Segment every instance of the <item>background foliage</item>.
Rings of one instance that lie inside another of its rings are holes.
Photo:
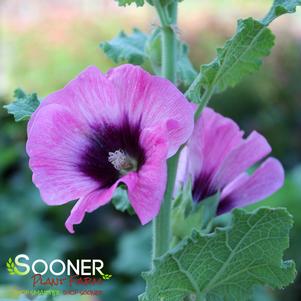
[[[41,202],[38,192],[32,184],[24,147],[26,136],[26,123],[17,123],[2,109],[2,105],[9,102],[17,86],[31,93],[36,91],[41,97],[61,87],[87,65],[95,64],[104,72],[113,65],[99,47],[99,43],[111,39],[123,29],[129,35],[135,26],[146,32],[152,29],[151,24],[158,23],[151,10],[146,7],[137,9],[133,7],[119,8],[113,0],[39,1],[31,0],[22,5],[20,0],[0,1],[1,16],[0,81],[0,262],[0,298],[17,298],[13,287],[25,287],[29,285],[24,277],[10,276],[5,269],[5,260],[20,253],[27,253],[33,258],[103,258],[107,272],[113,274],[112,280],[105,282],[103,301],[116,300],[132,301],[145,287],[139,271],[147,270],[150,253],[150,227],[140,227],[136,218],[116,211],[109,205],[87,216],[74,235],[69,235],[64,228],[64,222],[72,206],[48,207]],[[301,57],[301,22],[299,13],[278,19],[271,27],[276,35],[276,46],[257,74],[248,77],[236,87],[214,97],[212,104],[216,110],[236,120],[248,134],[254,128],[267,137],[273,148],[273,155],[281,159],[285,166],[287,177],[285,186],[277,194],[260,204],[286,207],[294,217],[295,224],[291,234],[291,244],[286,256],[295,260],[297,267],[301,271],[301,200],[301,87],[300,83]],[[236,19],[250,16],[261,17],[270,5],[270,1],[255,0],[212,0],[208,1],[186,0],[180,4],[180,34],[191,47],[190,51],[192,60],[196,68],[202,63],[210,62],[215,57],[215,48],[223,45],[236,29]],[[254,301],[299,300],[301,296],[301,280],[299,276],[295,284],[282,291],[272,292],[258,289],[254,293]]]

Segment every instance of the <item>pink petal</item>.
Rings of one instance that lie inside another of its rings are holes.
[[[226,118],[207,107],[203,112],[195,127],[193,134],[188,144],[189,150],[189,159],[190,165],[189,169],[194,177],[196,177],[201,173],[208,175],[214,175],[228,154],[238,145],[243,141],[242,137],[243,133],[239,128],[235,122],[228,118]]]
[[[273,158],[269,158],[250,176],[243,175],[234,183],[230,184],[230,187],[224,189],[221,197],[222,199],[218,210],[219,214],[230,211],[232,208],[241,207],[248,205],[261,200],[267,197],[275,192],[283,186],[284,180],[284,172],[283,168],[281,164],[277,159]]]
[[[162,138],[156,130],[145,130],[142,134],[142,139],[143,143],[146,147],[146,155],[147,159],[145,163],[139,171],[138,174],[132,174],[132,178],[128,177],[125,182],[128,188],[128,194],[130,202],[139,218],[142,224],[145,224],[152,220],[159,212],[163,199],[166,186],[167,176],[167,168],[166,159],[168,147],[167,140]]]
[[[117,185],[122,182],[128,186],[130,200],[142,223],[146,223],[158,213],[163,198],[166,181],[166,159],[177,151],[178,147],[188,139],[192,132],[194,108],[177,88],[168,81],[159,77],[152,76],[138,67],[128,65],[112,69],[107,76],[102,75],[96,67],[89,67],[62,89],[46,97],[32,117],[28,125],[28,136],[27,151],[30,157],[30,166],[33,171],[33,181],[40,190],[43,200],[49,204],[62,204],[74,199],[80,199],[74,208],[67,222],[68,230],[73,231],[72,225],[81,221],[85,213],[94,210],[108,201]],[[128,118],[130,124],[140,124],[142,146],[146,151],[146,162],[137,173],[131,173],[117,181],[109,188],[100,190],[100,183],[83,174],[78,167],[78,163],[89,141],[87,137],[91,133],[91,129],[99,128],[103,125],[117,125]]]
[[[194,107],[189,103],[181,92],[169,81],[160,77],[151,75],[138,66],[128,65],[123,65],[119,67],[111,69],[107,75],[107,77],[114,86],[118,95],[119,100],[122,101],[123,111],[129,114],[133,120],[140,121],[143,128],[148,128],[164,123],[168,132],[169,147],[168,156],[175,154],[178,149],[190,136],[192,132],[194,124],[193,118],[194,112]]]
[[[98,184],[81,174],[76,167],[80,154],[86,143],[85,134],[86,128],[79,122],[62,106],[55,104],[51,104],[40,109],[31,126],[31,131],[26,146],[27,152],[30,158],[29,164],[33,172],[33,181],[40,191],[43,200],[50,205],[59,205],[78,198],[97,188]]]
[[[229,153],[220,167],[213,180],[214,185],[220,189],[232,181],[238,176],[249,168],[268,154],[270,153],[271,147],[263,136],[256,132],[252,132],[249,137],[245,140],[238,146]]]
[[[74,116],[81,121],[90,124],[107,121],[113,121],[120,117],[121,112],[117,97],[116,96],[115,89],[111,82],[94,66],[90,66],[84,70],[74,79],[67,84],[64,88],[53,93],[44,98],[39,107],[32,116],[28,124],[28,133],[30,133],[33,123],[40,109],[50,104],[59,104],[69,111]]]
[[[91,212],[99,207],[104,205],[108,203],[111,199],[115,190],[117,187],[120,181],[119,181],[108,189],[102,189],[94,191],[83,197],[77,201],[65,223],[66,228],[70,233],[74,233],[74,228],[72,227],[76,224],[80,224],[83,220],[86,212]]]
[[[243,173],[230,183],[222,190],[222,195],[221,197],[222,199],[225,198],[233,192],[238,187],[242,185],[249,180],[250,175],[246,172]]]
[[[142,224],[145,224],[152,220],[159,212],[161,203],[163,199],[166,184],[167,170],[166,164],[167,148],[167,141],[157,134],[162,131],[157,128],[150,130],[145,130],[142,134],[142,142],[146,147],[146,154],[147,160],[138,173],[132,172],[121,178],[108,189],[97,190],[80,199],[73,208],[70,215],[65,224],[70,233],[74,233],[73,226],[82,222],[86,212],[91,212],[110,201],[116,188],[123,182],[127,187],[129,200],[140,220]]]

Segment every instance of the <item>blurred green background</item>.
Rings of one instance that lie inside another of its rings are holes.
[[[15,288],[31,288],[31,280],[26,277],[10,276],[5,269],[7,259],[21,253],[29,254],[31,258],[53,259],[58,258],[103,258],[106,272],[114,276],[101,287],[104,291],[101,301],[132,301],[145,288],[139,273],[148,268],[151,243],[150,226],[141,227],[136,218],[119,212],[109,205],[87,215],[83,223],[77,227],[75,235],[69,235],[63,226],[73,204],[56,207],[48,207],[41,201],[37,189],[33,186],[24,146],[26,139],[26,123],[17,123],[2,109],[2,105],[11,101],[14,89],[20,87],[29,92],[37,92],[40,97],[62,87],[86,66],[94,64],[104,72],[115,64],[106,58],[98,46],[101,41],[112,39],[122,28],[129,32],[134,26],[148,33],[158,22],[150,6],[141,8],[119,8],[113,0],[8,0],[0,2],[1,16],[0,63],[0,268],[0,300],[19,299]],[[273,148],[273,155],[281,159],[285,167],[287,176],[285,185],[277,194],[260,204],[286,207],[294,216],[295,224],[291,234],[291,245],[285,256],[294,259],[301,271],[301,96],[301,13],[283,16],[273,24],[272,29],[276,35],[276,44],[270,57],[266,59],[260,72],[247,78],[235,88],[215,97],[211,104],[219,112],[236,120],[247,133],[254,129],[266,136]],[[180,4],[179,33],[191,47],[191,57],[196,69],[202,63],[207,63],[214,58],[216,48],[222,46],[225,40],[233,34],[237,19],[252,16],[260,18],[266,13],[272,1],[256,0],[186,0]],[[299,275],[295,284],[281,291],[255,290],[254,301],[301,300],[301,279]],[[92,297],[75,297],[56,298],[56,300],[100,300]]]

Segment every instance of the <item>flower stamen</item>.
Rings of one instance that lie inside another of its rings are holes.
[[[123,150],[119,149],[114,152],[109,152],[108,160],[114,167],[117,170],[123,175],[131,171],[136,171],[137,169],[137,161],[131,157],[125,152]]]

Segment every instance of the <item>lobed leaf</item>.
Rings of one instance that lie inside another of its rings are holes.
[[[294,13],[296,10],[297,6],[300,6],[301,4],[301,0],[274,0],[273,4],[269,12],[263,21],[266,25],[270,24],[273,20],[282,15],[288,13]]]
[[[208,65],[204,65],[201,70],[203,75],[203,82],[205,87],[209,88],[213,86],[216,92],[220,92],[224,90],[229,86],[231,87],[237,84],[243,76],[258,70],[262,62],[261,58],[268,55],[274,44],[274,36],[271,31],[259,22],[251,18],[244,20],[239,20],[238,23],[237,34],[225,44],[224,48],[217,50],[217,59],[212,63]]]
[[[212,234],[207,235],[194,231],[190,238],[185,241],[172,251],[154,261],[153,270],[143,275],[147,284],[145,295],[140,296],[140,300],[183,301],[185,297],[190,300],[225,301],[241,301],[248,300],[251,295],[253,287],[257,285],[267,285],[273,288],[282,288],[293,282],[296,274],[294,261],[283,261],[283,251],[289,247],[289,232],[293,223],[292,218],[285,209],[276,209],[262,208],[252,213],[239,209],[233,210],[233,217],[231,225],[222,229],[218,229]]]
[[[27,120],[31,117],[32,113],[36,110],[40,103],[36,93],[31,94],[27,94],[21,89],[16,89],[14,93],[14,96],[15,100],[11,103],[3,107],[9,112],[7,113],[14,115],[15,121],[19,122],[17,121]]]
[[[116,63],[118,63],[126,61],[133,64],[139,65],[143,64],[147,57],[144,51],[144,46],[148,37],[138,29],[134,28],[131,35],[126,35],[123,31],[115,38],[110,41],[102,43],[100,45],[106,55]]]
[[[138,65],[149,64],[153,70],[155,74],[160,75],[161,73],[162,62],[161,57],[161,28],[157,28],[148,36],[137,29],[134,29],[132,35],[126,35],[123,31],[115,38],[108,42],[101,43],[100,46],[108,57],[117,63],[126,62]],[[177,41],[177,85],[185,91],[191,84],[197,75],[197,74],[189,58],[189,51],[188,46],[184,43]]]
[[[223,48],[217,49],[217,57],[212,63],[201,66],[201,71],[199,77],[190,88],[187,93],[188,98],[197,103],[201,101],[201,91],[206,95],[210,96],[214,93],[221,92],[227,88],[236,85],[243,77],[256,71],[257,71],[262,63],[262,58],[269,54],[274,44],[274,36],[270,30],[260,22],[252,18],[249,18],[244,20],[239,20],[236,33],[231,39],[227,41]]]
[[[179,43],[178,55],[177,64],[177,85],[186,89],[190,86],[196,77],[197,73],[191,62],[189,58],[189,49],[187,44],[183,43]]]
[[[241,79],[247,75],[257,71],[262,63],[262,59],[269,54],[274,44],[274,36],[267,26],[276,18],[286,13],[292,13],[296,11],[296,7],[301,5],[301,0],[274,0],[271,9],[262,21],[258,21],[251,18],[243,20],[239,20],[236,33],[231,39],[227,41],[223,48],[217,50],[217,58],[209,64],[201,66],[200,73],[186,92],[186,96],[192,101],[201,104],[201,108],[206,106],[212,95],[224,91],[226,88],[235,86]]]

